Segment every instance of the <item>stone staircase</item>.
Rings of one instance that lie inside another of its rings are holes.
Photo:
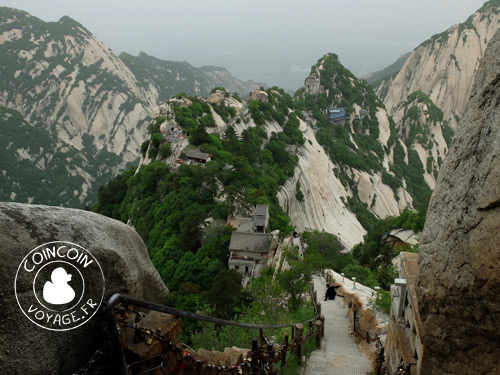
[[[306,375],[325,374],[338,375],[342,374],[357,375],[364,375],[372,373],[373,369],[371,361],[360,352],[351,334],[352,331],[350,322],[346,316],[347,310],[341,306],[341,298],[337,296],[336,300],[330,301],[321,301],[321,305],[322,313],[325,317],[325,335],[320,349],[313,352],[307,362]],[[324,295],[325,285],[323,279],[319,277],[315,277],[314,284],[315,288],[318,292],[318,299]]]

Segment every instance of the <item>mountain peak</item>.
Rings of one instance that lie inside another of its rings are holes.
[[[64,16],[59,19],[58,23],[63,25],[71,27],[80,28],[85,31],[89,33],[91,33],[84,26],[75,20],[68,16]]]
[[[487,2],[464,22],[453,26],[421,43],[410,55],[397,75],[389,77],[386,81],[377,83],[377,92],[392,115],[400,103],[405,101],[408,96],[414,92],[421,91],[427,95],[444,113],[444,121],[448,122],[451,127],[455,130],[465,110],[466,104],[470,96],[473,79],[479,60],[484,52],[489,41],[498,29],[500,18],[500,0],[493,0]]]

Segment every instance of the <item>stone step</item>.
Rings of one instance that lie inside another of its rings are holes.
[[[322,374],[334,374],[365,375],[372,372],[373,367],[369,359],[361,354],[351,334],[351,324],[346,315],[348,310],[341,306],[341,300],[338,298],[332,301],[322,301],[322,313],[325,317],[325,336],[322,341],[322,349],[313,351],[307,362],[305,375]],[[315,277],[315,288],[318,292],[318,295],[322,295],[325,289],[324,282],[319,277]]]

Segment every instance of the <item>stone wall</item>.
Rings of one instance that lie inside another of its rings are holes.
[[[418,310],[418,303],[415,290],[415,284],[417,269],[417,253],[401,252],[398,259],[399,267],[399,277],[391,287],[392,302],[387,335],[385,343],[386,365],[390,372],[394,372],[401,363],[405,364],[415,364],[410,371],[412,375],[417,373],[421,365],[421,360],[423,356],[423,346],[421,340],[422,325]]]

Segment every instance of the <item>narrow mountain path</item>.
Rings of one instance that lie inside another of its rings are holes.
[[[351,335],[350,322],[346,316],[348,310],[341,306],[339,297],[332,301],[322,301],[325,290],[325,284],[322,278],[315,277],[314,282],[314,286],[318,293],[318,299],[321,298],[321,308],[322,313],[325,317],[325,336],[322,341],[321,349],[313,351],[307,362],[307,367],[305,371],[305,375],[327,374],[338,375],[342,374],[357,375],[365,375],[373,370],[370,360],[363,355],[359,350]]]

